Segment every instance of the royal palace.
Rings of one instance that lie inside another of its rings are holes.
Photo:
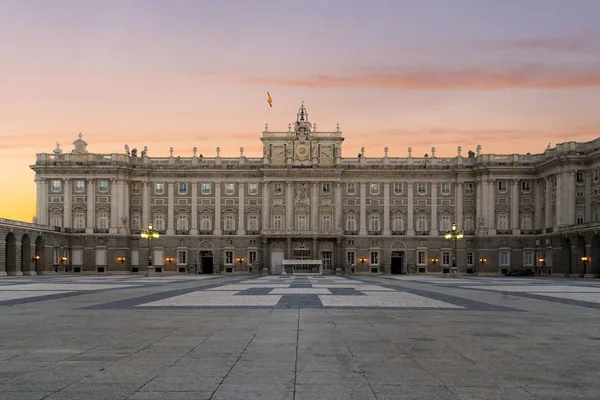
[[[145,273],[150,263],[157,273],[247,273],[280,274],[290,265],[288,272],[317,272],[325,274],[362,274],[448,273],[453,265],[463,274],[497,274],[512,269],[529,269],[539,274],[600,276],[600,139],[586,143],[568,142],[549,147],[541,154],[482,154],[481,147],[465,153],[459,146],[453,158],[437,158],[434,148],[422,157],[413,157],[410,147],[406,158],[388,157],[387,146],[381,156],[367,155],[363,148],[359,154],[343,158],[343,136],[339,126],[333,131],[317,131],[303,104],[286,131],[271,131],[267,124],[262,134],[263,157],[245,157],[243,147],[236,157],[222,157],[217,146],[215,154],[203,156],[195,147],[191,157],[178,157],[171,148],[169,157],[151,157],[149,151],[125,148],[122,153],[91,154],[80,133],[71,152],[63,152],[59,146],[51,153],[39,153],[32,168],[36,174],[37,211],[34,224],[0,219],[0,274],[103,273]]]

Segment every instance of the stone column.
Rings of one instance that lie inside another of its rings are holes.
[[[554,232],[557,232],[557,228],[562,225],[562,210],[563,204],[561,191],[563,190],[562,174],[558,173],[556,176],[556,191],[555,189],[556,194],[555,215],[554,228]]]
[[[534,191],[534,211],[533,230],[540,230],[544,227],[543,223],[542,204],[543,199],[542,196],[542,187],[541,182],[539,179],[535,181],[533,189]],[[535,262],[537,263],[537,258]]]
[[[91,179],[87,179],[87,215],[86,233],[93,233],[95,224],[95,191],[94,180],[90,178]]]
[[[7,276],[6,267],[6,262],[7,264],[6,257],[6,243],[4,239],[5,238],[0,238],[0,276]],[[36,181],[36,190],[37,188],[37,179]]]
[[[142,224],[141,229],[147,229],[149,225],[151,219],[150,210],[150,186],[148,182],[143,182],[142,205]]]
[[[519,216],[519,186],[520,180],[512,180],[511,201],[510,224],[510,226],[513,235],[520,235]]]
[[[285,225],[288,232],[294,230],[293,211],[293,182],[287,180],[286,191],[286,218]]]
[[[191,204],[191,226],[190,235],[198,235],[198,182],[191,182],[191,197],[192,195]]]
[[[286,251],[286,259],[290,260],[293,259],[292,250],[292,241],[291,237],[287,237],[286,242],[287,242]]]
[[[214,186],[215,184],[215,218],[214,235],[222,235],[221,218],[221,181],[215,181]]]
[[[36,223],[38,224],[42,224],[42,209],[43,211],[42,202],[42,181],[45,179],[36,176],[34,180],[36,184]]]
[[[488,184],[488,228],[489,226],[488,233],[490,235],[496,235],[495,222],[495,215],[496,211],[495,204],[495,200],[496,180],[490,180]]]
[[[320,229],[319,201],[319,194],[318,187],[319,183],[312,183],[311,192],[311,205],[310,228],[311,230],[316,231]]]
[[[129,226],[130,228],[130,187],[129,182],[123,180],[122,185],[122,190],[123,198],[122,205],[123,203],[122,213],[124,217],[124,223],[122,223],[122,233],[127,235],[130,231]]]
[[[72,193],[71,182],[69,178],[63,178],[64,191],[63,212],[63,228],[72,228]]]
[[[437,199],[437,192],[438,182],[432,182],[431,185],[431,223],[430,236],[436,236],[439,234],[438,227]]]
[[[262,185],[262,200],[261,198],[262,204],[262,225],[261,230],[268,230],[270,226],[269,219],[269,209],[270,197],[269,186],[268,182],[263,182]]]
[[[485,222],[487,219],[487,212],[485,208],[484,200],[484,196],[487,197],[485,194],[486,190],[485,191],[486,186],[482,180],[481,176],[479,181],[475,183],[476,185],[476,212],[475,229],[478,235],[484,234],[485,228]],[[480,223],[481,220],[484,223]]]
[[[455,189],[455,214],[454,219],[457,226],[457,230],[463,230],[463,186],[462,182],[457,182]]]
[[[166,235],[175,235],[174,222],[174,183],[168,183],[168,197],[167,228]]]
[[[336,275],[340,275],[343,274],[344,259],[343,256],[342,239],[343,238],[340,237],[336,238],[336,248],[334,264],[335,264],[335,271]]]
[[[366,222],[366,183],[362,182],[360,185],[360,226],[359,235],[363,236],[367,235]]]
[[[319,259],[318,250],[318,245],[317,247],[318,242],[316,237],[313,237],[312,241],[312,251],[311,258],[314,260]]]
[[[414,192],[414,186],[413,182],[408,182],[407,185],[408,196],[407,221],[407,236],[415,236],[414,223],[414,198],[413,200]]]
[[[48,184],[49,180],[41,177],[40,207],[40,211],[41,211],[39,224],[47,226],[49,224],[48,211],[48,189],[49,191]]]
[[[243,181],[238,183],[239,196],[238,203],[239,201],[238,208],[238,224],[237,235],[245,235],[245,209],[244,200],[245,202],[244,195],[244,185]]]
[[[265,274],[269,273],[269,267],[270,261],[268,257],[268,240],[265,236],[262,239],[262,258],[261,263],[262,267],[261,274]]]
[[[591,188],[592,174],[590,170],[585,173],[585,193],[584,191],[585,205],[584,222],[587,223],[592,221],[591,198]],[[590,254],[592,253],[587,253]]]
[[[568,176],[568,189],[564,191],[563,190],[564,194],[568,200],[568,207],[566,210],[566,214],[563,222],[568,225],[576,224],[576,172],[569,172]]]
[[[335,187],[335,198],[334,205],[335,203],[334,212],[334,230],[341,230],[342,228],[343,211],[342,200],[342,185],[340,182],[336,182]]]
[[[118,224],[118,201],[117,186],[116,179],[111,179],[110,196],[110,220],[109,233],[113,234],[117,234]]]
[[[384,187],[384,201],[383,224],[383,235],[391,235],[390,226],[390,183],[388,182],[383,183]]]
[[[553,228],[552,215],[552,185],[551,176],[548,176],[544,179],[545,183],[545,219],[544,228]]]

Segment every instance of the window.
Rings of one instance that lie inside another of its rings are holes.
[[[404,231],[404,225],[403,216],[401,215],[394,215],[392,221],[392,231],[396,232],[400,232]]]
[[[473,194],[473,183],[465,183],[465,193],[468,194]]]
[[[498,181],[498,191],[502,193],[508,192],[507,191],[507,182],[505,181]]]
[[[474,225],[474,219],[472,215],[465,215],[464,218],[464,225],[463,227],[465,232],[472,232],[475,230]]]
[[[427,265],[427,254],[425,250],[418,250],[417,253],[417,265]]]
[[[346,230],[349,231],[355,231],[357,230],[356,215],[354,214],[350,214],[346,216]]]
[[[248,253],[248,264],[250,265],[254,265],[257,261],[257,254],[258,254],[256,250],[249,250]]]
[[[322,224],[321,229],[324,230],[332,230],[331,215],[322,215]]]
[[[467,252],[466,255],[466,260],[467,266],[473,266],[474,264],[474,253],[472,252]]]
[[[524,213],[522,214],[521,215],[521,230],[528,231],[532,230],[532,215],[529,213]]]
[[[376,238],[375,240],[372,240],[371,243],[371,247],[379,247],[379,242]]]
[[[553,258],[552,260],[553,255],[553,251],[551,250],[547,250],[546,253],[546,258],[545,256],[546,262],[546,266],[551,267],[553,264]]]
[[[428,230],[428,223],[427,216],[423,214],[419,214],[417,218],[417,228],[416,230],[420,232],[423,232]]]
[[[85,229],[86,225],[85,217],[86,217],[85,211],[77,211],[73,212],[73,228],[76,229],[80,230]]]
[[[75,191],[79,193],[81,193],[85,191],[85,181],[83,180],[76,180],[75,183]]]
[[[526,266],[533,266],[534,264],[534,251],[530,250],[526,250],[528,251],[524,251],[523,256],[523,265]]]
[[[164,183],[155,183],[155,194],[164,194],[164,190],[165,188]]]
[[[450,193],[450,184],[448,183],[442,183],[441,186],[441,194],[444,195],[449,195]]]
[[[178,186],[178,193],[181,194],[187,194],[187,183],[180,182]]]
[[[107,211],[100,211],[99,213],[98,211],[97,222],[97,229],[104,229],[102,230],[108,229],[109,225],[109,212]]]
[[[330,183],[323,183],[322,186],[322,193],[325,194],[330,194],[331,192],[331,187]]]
[[[379,188],[379,183],[371,183],[370,186],[370,194],[373,195],[378,195],[380,191]]]
[[[228,195],[233,195],[235,192],[235,184],[233,183],[226,183],[225,186],[225,194]]]
[[[108,180],[99,180],[98,183],[98,190],[101,192],[108,192]]]
[[[187,250],[178,250],[177,253],[177,265],[187,265]]]
[[[584,182],[584,171],[577,171],[576,174],[576,183],[579,184],[583,184]]]
[[[254,195],[258,194],[258,183],[249,183],[248,186],[248,192],[250,195]]]
[[[600,173],[599,169],[594,169],[593,172],[593,180],[594,182],[598,182],[600,179]]]
[[[348,195],[352,195],[356,194],[356,184],[354,183],[347,183],[346,186]]]
[[[521,184],[521,189],[523,193],[529,193],[531,191],[530,186],[530,182],[528,181],[522,181]]]
[[[59,180],[52,180],[52,192],[60,192],[61,190],[61,183],[63,183]]]
[[[451,215],[442,215],[440,221],[440,231],[448,231],[452,229]]]
[[[202,194],[205,195],[210,195],[211,193],[211,183],[202,183]]]
[[[258,221],[258,215],[254,213],[250,214],[248,214],[247,225],[247,229],[250,231],[257,231],[259,230]]]
[[[131,230],[136,231],[142,230],[141,229],[141,215],[139,214],[132,214],[131,217]]]
[[[132,193],[135,194],[140,194],[141,192],[141,184],[138,182],[132,182],[131,187]]]
[[[187,231],[188,229],[188,216],[185,214],[178,214],[177,217],[177,227],[176,229],[180,231]]]
[[[369,226],[369,230],[372,231],[379,231],[380,229],[380,218],[378,214],[372,214],[370,217]]]
[[[500,258],[499,256],[500,262],[500,266],[506,266],[504,267],[510,266],[510,252],[505,250],[500,252]]]
[[[62,212],[59,210],[53,210],[50,215],[50,226],[62,227]]]
[[[346,256],[346,262],[351,266],[355,266],[356,255],[355,251],[347,251]]]
[[[371,251],[370,254],[370,265],[374,265],[375,266],[379,265],[379,251]]]
[[[393,186],[393,192],[395,195],[399,195],[402,194],[403,188],[402,183],[394,183]]]
[[[157,230],[162,231],[166,230],[165,229],[165,215],[162,213],[158,213],[154,215],[153,227]]]
[[[576,197],[584,197],[584,192],[582,191],[577,191],[576,193]]]
[[[355,245],[355,244],[354,240],[348,240],[348,246],[350,247],[354,247]]]
[[[212,229],[212,223],[211,216],[208,214],[203,214],[201,217],[200,226],[200,230],[203,231],[211,231]]]
[[[299,230],[304,231],[302,230],[307,230],[307,216],[305,215],[298,215],[297,218],[297,230]]]
[[[273,228],[276,230],[282,230],[283,228],[283,216],[281,215],[274,215],[273,218]]]
[[[233,251],[229,250],[228,250],[224,252],[224,264],[227,265],[233,265]]]
[[[273,193],[276,194],[282,194],[282,184],[279,182],[275,182],[273,185]]]
[[[224,230],[227,231],[231,231],[235,230],[235,215],[232,213],[226,213],[224,216]]]
[[[425,183],[418,183],[417,186],[417,193],[420,195],[425,195],[427,192],[427,188]]]
[[[584,214],[582,212],[578,212],[576,215],[576,224],[584,224]]]
[[[442,253],[442,265],[445,266],[450,266],[450,252],[446,251],[445,251],[443,252]]]
[[[497,213],[496,229],[501,231],[505,231],[509,230],[508,218],[508,214],[506,213]]]

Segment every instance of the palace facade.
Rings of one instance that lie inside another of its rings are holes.
[[[147,150],[125,149],[123,153],[101,154],[90,153],[80,133],[71,152],[65,153],[57,146],[53,153],[38,153],[35,165],[37,194],[36,224],[0,221],[0,268],[11,274],[68,271],[86,273],[145,272],[149,255],[149,242],[139,234],[151,224],[161,235],[152,241],[152,258],[157,272],[201,273],[281,273],[283,260],[321,260],[324,273],[448,273],[455,253],[458,269],[464,273],[500,273],[506,269],[523,268],[546,274],[600,275],[600,163],[600,139],[588,143],[565,142],[540,154],[482,154],[480,148],[465,155],[459,146],[455,158],[437,158],[434,148],[423,157],[413,157],[410,147],[406,158],[388,157],[388,147],[380,157],[368,157],[363,148],[357,156],[343,157],[343,136],[338,124],[334,131],[317,131],[303,104],[286,131],[272,132],[267,125],[262,133],[263,157],[247,158],[242,147],[238,157],[222,157],[218,147],[214,156],[202,156],[195,147],[191,157],[176,156],[172,147],[169,157],[151,157]],[[456,241],[456,254],[445,234],[454,224],[465,235]]]

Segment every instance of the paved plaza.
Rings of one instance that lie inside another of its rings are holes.
[[[182,275],[147,277],[127,275],[89,276],[0,277],[0,399],[86,399],[170,400],[175,399],[600,399],[600,280],[547,278],[469,277],[455,279],[432,276],[218,276]]]

